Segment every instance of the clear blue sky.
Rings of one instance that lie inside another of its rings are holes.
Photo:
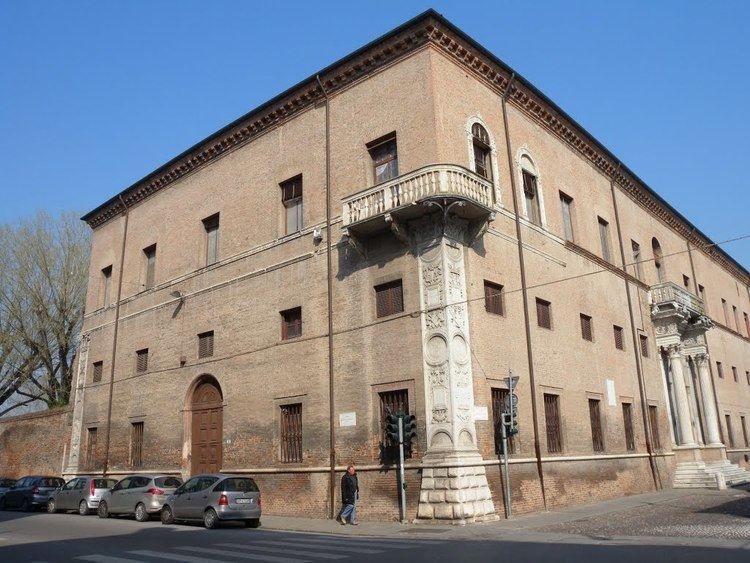
[[[614,152],[617,156],[716,242],[750,232],[750,186],[747,178],[750,161],[750,36],[750,1],[703,2],[673,1],[648,2],[538,1],[531,3],[495,1],[260,2],[175,0],[63,2],[0,0],[0,50],[3,62],[0,74],[0,222],[31,214],[35,209],[88,211],[209,134],[269,98],[427,8],[432,6],[535,84]],[[750,269],[750,239],[724,247]]]

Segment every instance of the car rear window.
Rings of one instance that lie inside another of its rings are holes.
[[[0,487],[9,487],[13,486],[16,482],[16,480],[12,479],[0,479]]]
[[[259,488],[253,479],[249,478],[227,478],[218,484],[214,489],[215,491],[238,492],[258,492]]]
[[[170,488],[174,488],[178,487],[182,485],[182,481],[175,477],[159,477],[154,480],[156,486],[161,487]]]
[[[37,480],[37,486],[44,487],[60,487],[65,484],[63,479],[59,478],[54,478],[44,477]]]
[[[94,479],[94,489],[109,489],[113,487],[118,481],[111,479]]]

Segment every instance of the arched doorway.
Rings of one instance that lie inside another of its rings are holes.
[[[196,385],[193,391],[190,404],[191,426],[191,474],[208,473],[214,473],[220,471],[222,464],[223,418],[223,400],[221,391],[217,381],[212,376],[204,376]]]

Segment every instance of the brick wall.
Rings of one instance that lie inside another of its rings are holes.
[[[64,455],[67,451],[70,438],[70,417],[72,408],[66,407],[53,410],[0,419],[0,474],[4,477],[18,478],[24,475],[33,474],[61,475]]]

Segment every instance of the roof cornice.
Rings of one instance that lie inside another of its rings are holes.
[[[505,92],[512,74],[516,74],[508,101],[571,147],[608,177],[613,179],[629,197],[744,282],[750,285],[750,273],[699,230],[613,155],[608,149],[533,85],[459,29],[433,10],[428,10],[294,86],[233,122],[179,155],[120,194],[129,208],[177,180],[250,141],[321,101],[323,97],[316,80],[318,74],[330,95],[428,44],[436,48],[473,73],[500,94]],[[94,229],[124,211],[119,196],[115,196],[83,217]]]

